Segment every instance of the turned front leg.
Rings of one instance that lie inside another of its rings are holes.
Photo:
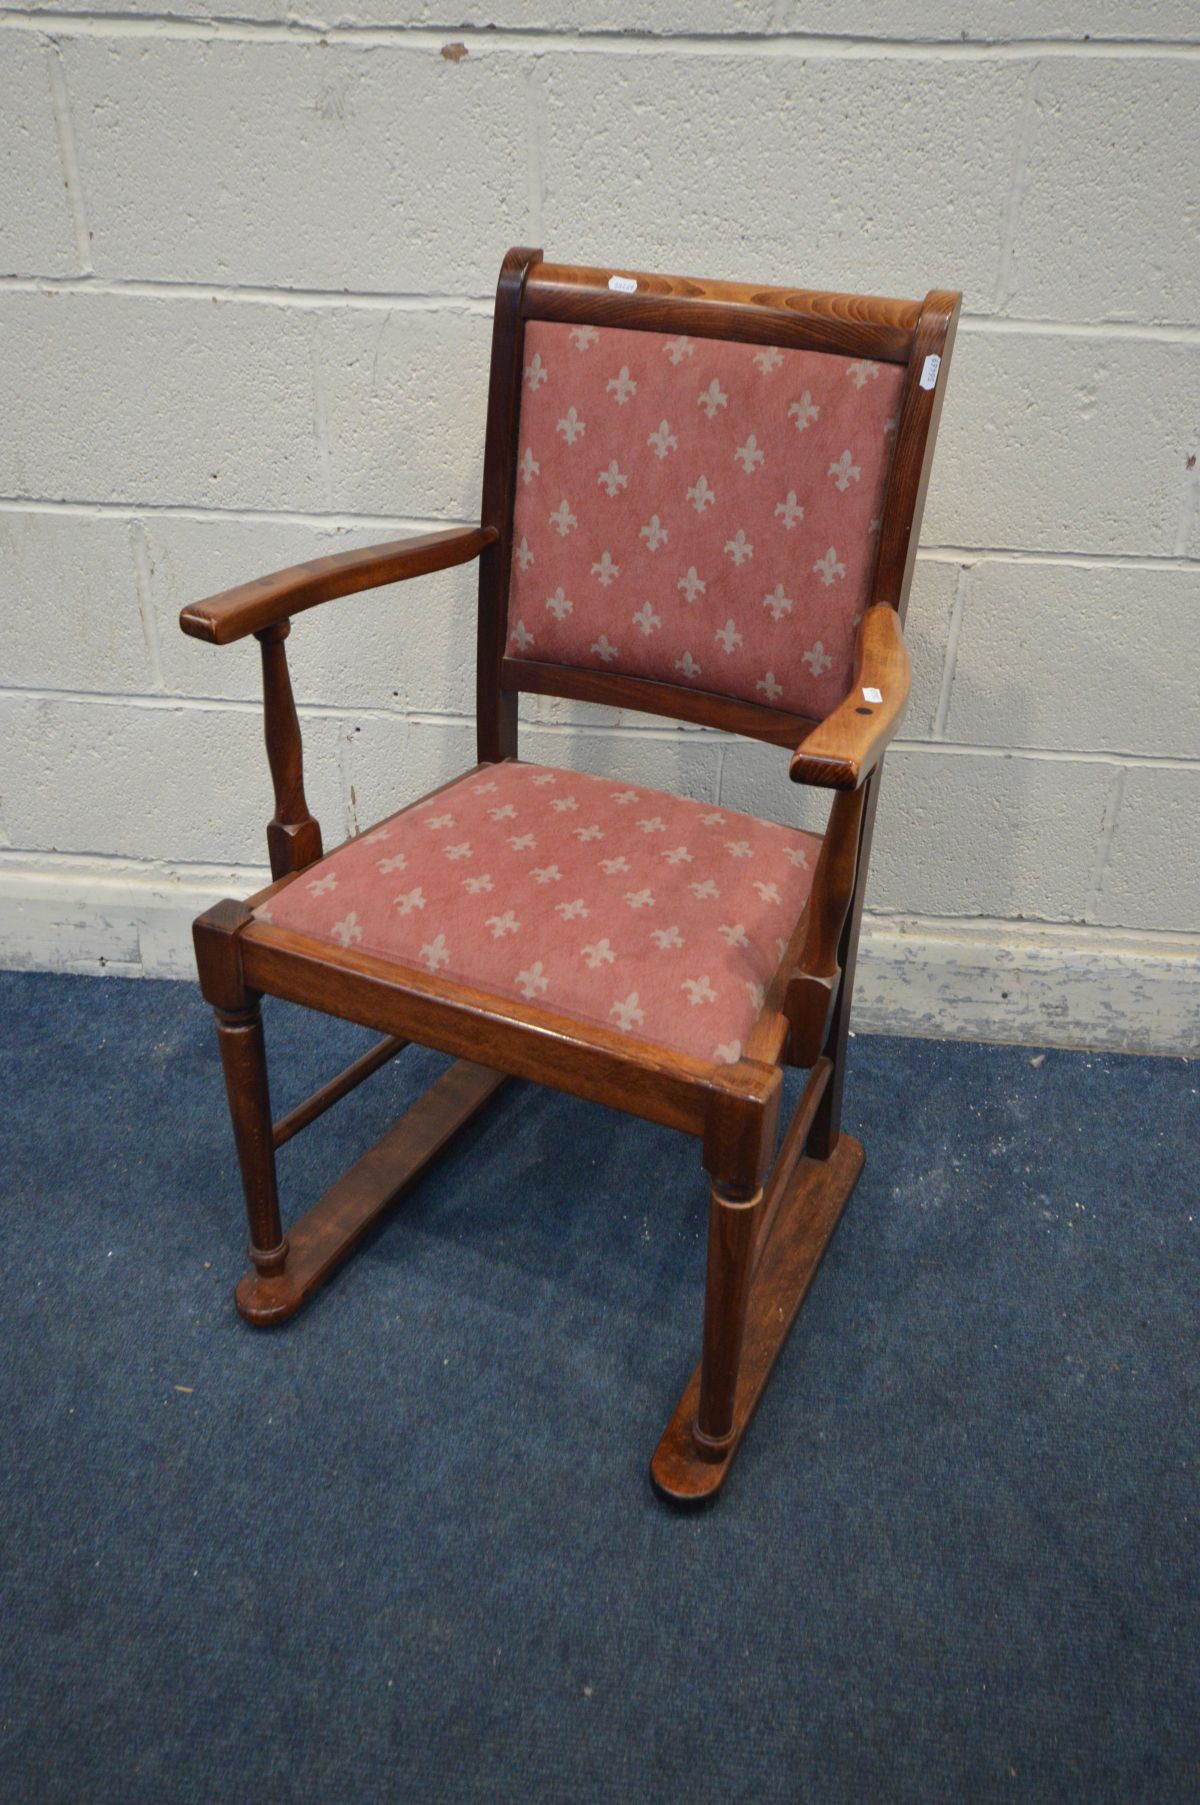
[[[734,1440],[734,1409],[762,1189],[713,1182],[712,1186],[710,1202],[706,1288],[699,1402],[694,1434],[698,1450],[719,1459]]]
[[[216,1027],[246,1204],[249,1229],[248,1255],[260,1274],[271,1277],[283,1271],[288,1249],[280,1218],[265,1048],[259,1001],[237,1010],[214,1009]]]

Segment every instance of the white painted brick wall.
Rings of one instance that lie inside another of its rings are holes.
[[[0,416],[20,427],[0,442],[0,487],[5,495],[134,506],[391,515],[479,512],[479,446],[485,414],[489,322],[482,314],[338,305],[312,307],[218,298],[119,292],[91,281],[70,292],[0,289],[0,328],[6,351],[0,366]]]
[[[149,655],[146,628],[138,607],[132,543],[143,530],[136,521],[118,517],[98,519],[63,510],[40,512],[0,510],[0,663],[5,688],[110,693],[143,692],[154,686],[155,668]],[[5,779],[4,792],[12,806],[11,783]]]
[[[0,236],[5,270],[26,274],[69,275],[78,268],[78,254],[54,108],[62,93],[61,65],[56,50],[35,37],[15,36],[4,45],[3,78],[3,105],[0,109]]]
[[[153,703],[10,693],[0,703],[0,736],[5,746],[5,826],[11,843],[19,848],[59,852],[67,850],[165,861],[227,861],[247,865],[261,860],[261,820],[271,812],[271,789],[263,758],[260,717],[253,707],[201,706],[165,699]],[[312,751],[306,786],[314,812],[335,823],[342,809],[336,720],[324,715],[307,725]]]
[[[556,257],[901,294],[944,283],[965,289],[965,310],[909,618],[916,682],[903,740],[889,761],[864,941],[862,1018],[876,1025],[1185,1049],[1200,1039],[1200,464],[1200,15],[1192,0],[979,0],[804,0],[610,0],[602,10],[578,0],[328,0],[297,12],[277,0],[78,0],[74,7],[8,0],[0,30],[0,959],[72,969],[187,970],[187,919],[209,896],[245,889],[262,869],[270,787],[261,747],[256,648],[207,649],[177,633],[182,603],[278,565],[477,514],[492,286],[507,244],[540,241]],[[335,604],[298,622],[288,646],[306,735],[308,791],[330,842],[472,760],[474,571]],[[789,789],[778,752],[649,718],[534,697],[523,706],[527,754],[819,826],[825,801]]]
[[[125,39],[76,40],[64,53],[97,274],[120,279],[133,269],[148,279],[392,294],[443,293],[452,273],[456,292],[483,296],[496,279],[495,245],[518,236],[526,220],[525,168],[526,118],[514,97],[512,57],[472,56],[455,68],[427,49],[365,53],[352,44],[309,41],[212,42],[166,39],[142,45],[134,58]],[[245,174],[254,170],[254,205],[246,206]],[[452,156],[430,157],[434,144],[453,145]],[[436,171],[436,200],[428,179]]]
[[[923,58],[831,60],[746,54],[633,54],[548,54],[545,59],[545,234],[550,241],[578,240],[581,259],[607,262],[616,243],[633,266],[678,270],[788,282],[802,265],[807,286],[921,295],[933,284],[930,272],[955,272],[955,285],[989,298],[997,281],[1001,249],[995,213],[1013,162],[1011,122],[1021,111],[1021,71],[1017,65],[949,64]]]
[[[1200,708],[1197,704],[1197,679],[1200,674],[1200,600],[1195,572],[1173,566],[1093,565],[984,558],[963,571],[957,649],[945,726],[946,739],[995,747],[1019,746],[1147,756],[1165,760],[1200,760]]]
[[[1164,337],[1120,336],[1116,328],[1076,332],[971,320],[959,334],[925,520],[923,543],[1155,558],[1177,554],[1200,558],[1200,520],[1195,504],[1194,473],[1186,469],[1200,430],[1200,333],[1194,328]]]
[[[1200,888],[1200,836],[1196,833],[1200,814],[1200,771],[1195,764],[1164,770],[1136,766],[1121,775],[1120,803],[1110,855],[1098,880],[1094,918],[1107,925],[1156,929],[1164,917],[1181,921],[1194,919]]]

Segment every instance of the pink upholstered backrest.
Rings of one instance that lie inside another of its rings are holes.
[[[904,374],[904,367],[824,353],[643,331],[532,320],[526,325],[508,627],[510,656],[652,678],[822,718],[850,687],[856,625],[867,599]]]

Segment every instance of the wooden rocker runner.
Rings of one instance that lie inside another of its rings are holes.
[[[242,1316],[263,1325],[289,1317],[509,1075],[532,1079],[698,1136],[711,1187],[702,1355],[651,1462],[655,1487],[676,1502],[700,1502],[719,1488],[861,1168],[864,1150],[839,1127],[855,957],[882,758],[901,718],[911,681],[902,628],[960,297],[935,291],[919,303],[547,264],[538,250],[512,249],[501,266],[493,333],[480,524],[311,561],[185,608],[182,630],[218,646],[254,634],[262,652],[267,750],[277,805],[267,830],[273,885],[245,902],[222,901],[194,924],[201,991],[213,1005],[249,1219],[251,1268],[236,1290]],[[300,732],[284,653],[291,617],[319,604],[478,558],[477,766],[327,855],[304,798]],[[522,691],[647,712],[787,748],[792,781],[833,792],[823,837],[666,791],[518,760],[517,699]],[[411,1041],[458,1056],[456,1065],[285,1234],[276,1187],[275,1150]],[[272,1122],[260,1009],[263,992],[369,1026],[387,1038],[290,1114]],[[807,1086],[779,1142],[782,1068],[807,1068]]]

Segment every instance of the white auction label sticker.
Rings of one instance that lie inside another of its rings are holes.
[[[882,693],[877,687],[863,687],[862,694],[865,700],[870,703],[879,704],[883,701]]]
[[[940,355],[932,354],[925,357],[919,382],[921,389],[930,390],[935,386],[940,368]]]
[[[608,289],[622,293],[636,293],[637,285],[636,279],[612,275],[608,282]]]

